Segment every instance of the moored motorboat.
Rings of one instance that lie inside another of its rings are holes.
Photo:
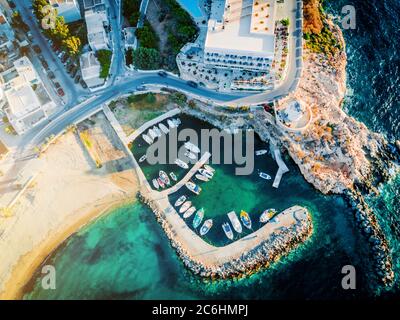
[[[165,183],[163,184],[170,185],[170,180],[168,176],[164,171],[160,170],[159,173],[159,175],[160,179]]]
[[[148,134],[148,135],[153,141],[157,138],[157,134],[155,133],[153,129],[149,129]]]
[[[266,210],[265,210],[260,217],[260,222],[262,223],[266,223],[276,215],[277,211],[275,209],[271,208]]]
[[[196,210],[196,207],[193,206],[191,207],[184,213],[183,218],[186,218],[184,219],[188,218],[193,215],[193,214]]]
[[[170,172],[169,174],[171,178],[173,181],[177,181],[177,178],[174,172]]]
[[[147,158],[147,155],[143,155],[139,160],[139,164],[140,163],[144,162]]]
[[[169,129],[169,128],[162,123],[160,123],[159,126],[160,130],[165,134],[168,134],[170,130]]]
[[[197,146],[190,142],[186,142],[184,145],[185,148],[193,153],[200,153],[200,149]]]
[[[153,139],[147,135],[145,134],[143,134],[142,137],[144,141],[150,145],[153,143]]]
[[[183,161],[179,159],[176,159],[175,162],[175,164],[184,169],[188,169],[189,168],[188,164]]]
[[[177,207],[178,207],[184,203],[186,201],[187,197],[184,195],[182,195],[182,196],[178,198],[174,205]]]
[[[208,233],[211,228],[213,224],[213,220],[211,219],[207,219],[209,220],[206,220],[200,229],[200,235],[203,236]]]
[[[179,210],[179,213],[183,213],[190,208],[192,204],[191,201],[187,201],[184,203],[183,204]]]
[[[240,218],[243,224],[246,228],[251,229],[252,225],[250,217],[248,213],[243,210],[242,210],[240,214]]]
[[[225,234],[228,238],[228,239],[232,240],[234,235],[233,236],[233,232],[229,224],[230,223],[223,223],[222,228]]]
[[[153,179],[152,182],[153,186],[157,189],[161,188],[160,187],[159,183],[158,183],[157,179]]]
[[[259,175],[262,179],[269,180],[273,179],[271,177],[271,176],[263,172],[260,172]]]
[[[205,164],[204,166],[204,170],[205,169],[210,172],[213,173],[215,172],[215,168],[214,170],[210,165]]]
[[[200,173],[205,176],[209,179],[211,179],[212,178],[214,174],[211,172],[205,169],[201,168],[197,171]]]
[[[155,133],[157,136],[157,137],[161,137],[162,136],[162,132],[161,131],[157,126],[153,126],[153,128],[152,128]]]
[[[196,160],[197,158],[197,156],[193,153],[189,151],[186,151],[184,154],[185,156],[192,160]]]
[[[190,181],[188,181],[185,185],[189,190],[198,195],[199,195],[202,189],[197,185],[194,183]]]
[[[266,154],[268,151],[264,149],[259,150],[255,151],[255,153],[258,157],[259,156]]]
[[[175,128],[177,127],[174,122],[170,119],[169,120],[168,118],[167,123],[170,129]]]
[[[242,226],[235,212],[236,211],[232,211],[227,214],[230,221],[233,227],[236,232],[241,233],[242,231]]]
[[[172,120],[176,126],[177,127],[181,124],[181,120],[178,118],[174,118],[176,119],[172,119]]]
[[[196,229],[201,223],[204,217],[204,209],[202,208],[197,211],[195,216],[193,220],[193,227]]]
[[[159,185],[161,188],[165,188],[165,183],[159,178],[157,178],[157,181]]]
[[[199,180],[206,182],[210,181],[209,180],[207,177],[201,174],[196,174],[195,177]]]

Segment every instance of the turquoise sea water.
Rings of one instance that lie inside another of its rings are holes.
[[[253,214],[266,207],[284,208],[294,204],[306,206],[311,211],[314,225],[314,233],[311,239],[294,252],[266,270],[243,280],[206,283],[194,276],[182,266],[150,210],[138,202],[116,210],[84,228],[70,239],[45,262],[56,265],[57,275],[57,289],[53,291],[43,290],[40,285],[40,273],[35,274],[34,287],[25,295],[27,299],[45,298],[74,299],[201,299],[205,298],[266,299],[359,299],[376,295],[383,297],[398,297],[400,293],[399,281],[400,267],[400,177],[382,187],[381,196],[368,199],[390,243],[396,275],[396,282],[393,288],[379,292],[370,288],[368,284],[371,273],[371,264],[366,253],[368,245],[355,226],[352,214],[342,198],[337,196],[324,196],[314,190],[302,177],[296,166],[287,159],[291,172],[285,176],[278,192],[267,186],[260,186],[256,176],[243,179],[239,182],[230,174],[229,167],[217,167],[216,180],[204,185],[202,195],[194,198],[195,204],[205,206],[207,213],[218,219],[233,207],[238,212],[242,208]],[[395,0],[346,1],[328,1],[330,12],[338,14],[344,4],[353,4],[357,9],[357,30],[345,31],[348,55],[348,84],[351,91],[345,102],[346,110],[376,131],[384,132],[389,136],[399,138],[400,109],[394,97],[400,94],[400,79],[399,30],[396,24],[400,17],[400,4]],[[357,272],[357,290],[349,292],[341,289],[341,267],[347,264],[355,265]],[[210,231],[208,241],[221,245],[225,240],[223,234],[215,229],[215,234]],[[274,173],[276,168],[272,160],[264,157],[263,170]],[[145,168],[145,172],[151,177],[159,168]]]

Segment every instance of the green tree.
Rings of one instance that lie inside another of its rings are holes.
[[[21,16],[19,11],[15,11],[12,13],[11,20],[11,26],[16,29],[21,29],[22,31],[27,32],[29,31],[29,26],[23,21],[22,16]]]
[[[104,79],[105,79],[108,77],[110,68],[111,66],[112,51],[103,49],[104,50],[98,50],[96,54],[98,59],[101,66],[100,77]]]
[[[81,39],[75,36],[71,36],[68,38],[63,40],[62,43],[63,48],[67,51],[69,55],[74,56],[78,55],[80,53],[81,47]]]
[[[159,48],[159,39],[157,35],[154,30],[148,22],[146,21],[145,25],[141,28],[137,29],[135,34],[139,41],[141,47],[157,49]]]
[[[141,47],[134,51],[133,52],[133,57],[134,65],[139,69],[146,70],[150,70],[159,69],[160,67],[161,60],[160,58],[160,54],[158,50],[151,48],[145,48]]]

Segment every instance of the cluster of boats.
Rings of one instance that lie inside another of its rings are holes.
[[[170,172],[169,175],[165,172],[161,170],[159,172],[159,177],[152,180],[152,183],[153,185],[157,190],[161,188],[163,189],[171,184],[171,178],[173,181],[177,181],[177,176],[173,173],[175,172]]]
[[[272,178],[271,176],[264,172],[259,172],[259,177],[266,180],[271,180]],[[264,149],[259,150],[255,151],[255,155],[257,156],[261,156],[267,154],[268,152],[268,150]]]
[[[231,224],[232,223],[233,231],[230,224],[226,222],[222,224],[222,228],[224,232],[228,239],[233,240],[234,236],[233,230],[240,234],[243,230],[242,225],[248,229],[252,229],[252,223],[251,219],[249,215],[246,211],[242,210],[239,215],[240,221],[235,211],[230,211],[227,215]],[[276,215],[277,211],[274,209],[266,209],[260,217],[260,223],[266,223]]]
[[[203,168],[201,168],[199,169],[197,174],[195,175],[196,179],[201,180],[199,181],[207,182],[213,178],[215,171],[212,167],[208,165],[204,165]]]
[[[187,219],[193,215],[196,212],[192,222],[193,228],[196,229],[200,226],[204,218],[204,208],[197,210],[195,206],[192,206],[192,201],[187,200],[187,196],[183,195],[174,203],[175,207],[180,208],[176,210],[178,210],[180,214],[183,214],[183,219]],[[209,219],[204,222],[199,231],[200,235],[203,236],[208,233],[213,225],[213,220]]]
[[[171,128],[176,128],[181,124],[181,120],[178,118],[174,119],[168,119],[167,121],[168,127],[162,123],[158,124],[158,126],[156,125],[149,129],[146,133],[142,135],[143,140],[150,145],[158,138],[165,134],[165,135],[169,133]]]

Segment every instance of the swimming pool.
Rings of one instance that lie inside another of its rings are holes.
[[[198,18],[202,18],[203,16],[203,14],[201,10],[200,9],[199,4],[200,0],[177,0],[178,3],[186,10],[190,13],[192,17],[196,19]]]

